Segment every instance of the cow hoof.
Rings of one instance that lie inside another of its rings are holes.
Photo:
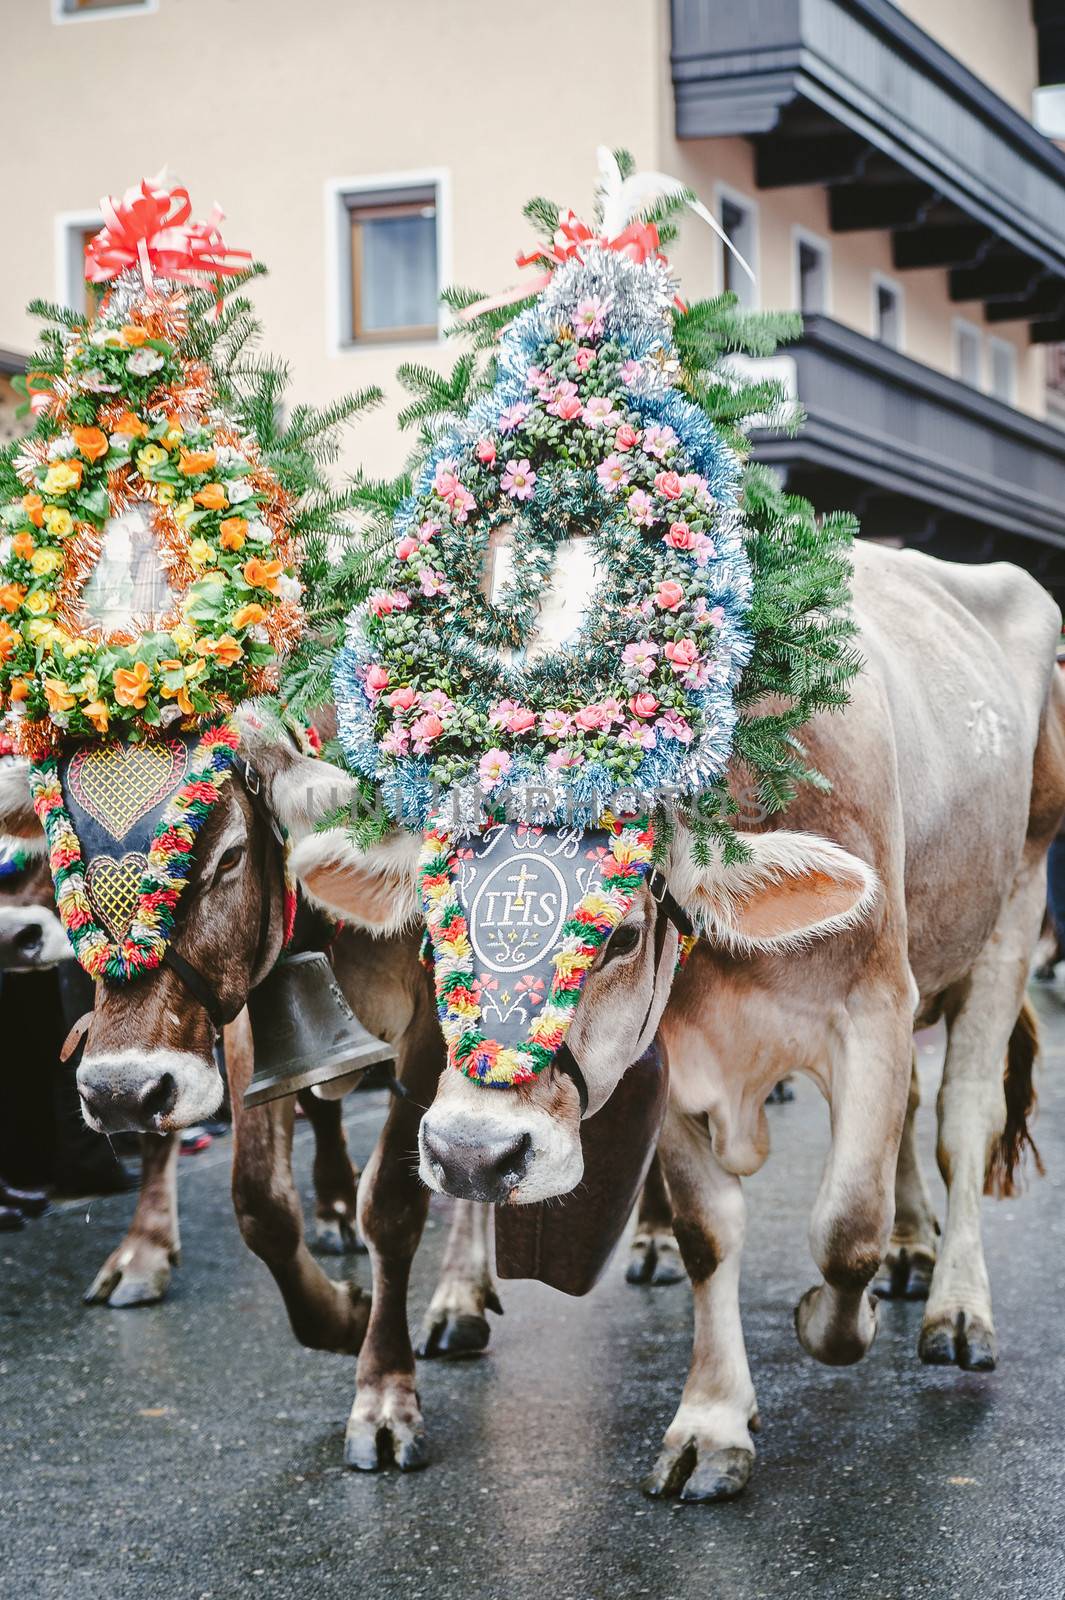
[[[918,1344],[918,1356],[925,1364],[942,1365],[955,1365],[966,1371],[993,1371],[997,1364],[997,1341],[992,1325],[962,1310],[953,1315],[945,1314],[923,1325]]]
[[[419,1359],[448,1358],[463,1358],[480,1354],[488,1346],[491,1329],[486,1317],[464,1313],[427,1318],[420,1333],[415,1353]]]
[[[357,1253],[366,1253],[366,1246],[359,1237],[353,1220],[343,1216],[317,1217],[315,1221],[315,1236],[311,1248],[316,1254],[327,1256],[340,1256]]]
[[[169,1254],[157,1246],[131,1247],[123,1245],[108,1258],[83,1297],[85,1304],[105,1304],[114,1309],[126,1309],[159,1303],[165,1298],[170,1284],[172,1263]]]
[[[929,1293],[935,1262],[933,1254],[923,1250],[911,1250],[901,1247],[884,1259],[870,1288],[872,1293],[879,1299],[927,1300]]]
[[[630,1258],[626,1273],[626,1280],[629,1284],[664,1286],[683,1281],[686,1275],[675,1238],[671,1232],[661,1231],[650,1234],[645,1234],[634,1239],[630,1248]]]
[[[344,1464],[355,1471],[374,1472],[393,1466],[402,1471],[415,1471],[428,1465],[427,1439],[416,1395],[405,1383],[399,1390],[378,1390],[365,1397],[357,1397],[346,1429],[344,1451]]]
[[[877,1329],[876,1303],[866,1292],[861,1295],[856,1318],[841,1319],[836,1310],[835,1297],[825,1285],[817,1285],[807,1291],[796,1308],[794,1316],[796,1331],[800,1344],[814,1358],[827,1365],[842,1366],[854,1364],[864,1356],[874,1340]]]
[[[713,1449],[702,1455],[695,1441],[689,1440],[682,1448],[666,1446],[651,1472],[643,1481],[642,1491],[651,1498],[679,1497],[683,1503],[705,1503],[733,1499],[741,1493],[750,1478],[754,1460],[753,1452],[737,1447]]]

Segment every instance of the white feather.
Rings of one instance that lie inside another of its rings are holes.
[[[751,267],[729,238],[716,218],[702,203],[688,194],[686,185],[666,174],[654,171],[638,172],[623,180],[616,159],[610,150],[602,146],[597,151],[599,174],[598,192],[602,211],[602,233],[608,240],[617,237],[633,218],[664,197],[679,195],[684,197],[689,208],[709,225],[753,283],[757,280]]]

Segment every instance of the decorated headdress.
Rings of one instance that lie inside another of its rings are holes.
[[[107,290],[92,318],[38,302],[31,308],[52,323],[25,380],[36,425],[0,456],[0,703],[18,751],[30,757],[35,804],[48,835],[59,909],[80,961],[93,976],[124,979],[154,967],[162,957],[197,833],[228,775],[238,736],[226,719],[240,700],[276,688],[279,664],[304,628],[302,565],[318,563],[336,508],[319,470],[339,423],[373,395],[343,402],[325,415],[301,407],[283,432],[276,417],[285,374],[278,367],[242,359],[258,330],[246,299],[231,293],[261,268],[223,242],[217,206],[207,222],[193,222],[188,192],[159,178],[101,203],[106,224],[86,248],[86,278]]]
[[[840,702],[849,671],[846,616],[829,614],[846,592],[846,530],[834,519],[818,527],[805,503],[786,500],[767,478],[744,473],[737,422],[780,401],[772,384],[747,385],[718,365],[728,346],[772,344],[772,325],[742,320],[731,297],[684,307],[653,215],[695,202],[682,186],[657,174],[639,175],[601,151],[600,216],[594,227],[539,201],[528,210],[549,236],[518,263],[540,269],[531,304],[526,289],[488,300],[461,292],[450,297],[492,356],[480,373],[469,359],[450,382],[413,368],[414,416],[445,415],[426,430],[412,491],[395,513],[390,557],[377,585],[353,613],[334,677],[341,739],[350,764],[379,791],[393,820],[425,832],[421,882],[441,1014],[453,1064],[478,1082],[508,1085],[535,1077],[559,1049],[589,967],[632,901],[679,809],[706,850],[716,841],[735,851],[724,775],[734,753],[750,762],[770,806],[783,804],[804,767],[790,735],[815,706]],[[790,707],[761,729],[742,707],[769,690],[790,695]]]

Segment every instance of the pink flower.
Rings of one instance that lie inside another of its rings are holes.
[[[624,745],[636,745],[646,749],[651,749],[655,747],[657,742],[655,733],[650,726],[633,720],[618,735],[618,742]]]
[[[588,370],[596,356],[596,352],[593,348],[581,347],[576,352],[573,358],[579,372],[583,374]]]
[[[626,387],[631,388],[639,384],[644,374],[644,367],[641,361],[630,358],[621,367],[619,376],[621,381]]]
[[[658,709],[660,703],[656,696],[648,691],[643,691],[630,698],[629,707],[635,717],[642,719],[651,718]]]
[[[430,568],[423,568],[420,572],[419,576],[421,591],[425,597],[429,598],[448,593],[450,586],[448,582],[438,570]]]
[[[571,750],[558,750],[551,753],[547,758],[547,766],[554,770],[573,768],[583,763],[584,755]]]
[[[555,739],[563,737],[570,731],[571,719],[569,715],[560,709],[548,709],[542,713],[540,723],[540,731],[545,737]]]
[[[577,385],[570,380],[563,379],[558,382],[550,393],[550,403],[547,408],[550,413],[559,415],[558,407],[562,402],[578,398]]]
[[[636,490],[629,497],[627,505],[628,512],[634,523],[640,526],[651,526],[657,519],[654,503],[650,496],[643,490]]]
[[[680,497],[683,492],[683,487],[679,476],[674,470],[660,472],[656,476],[654,482],[655,488],[664,499],[675,499]],[[645,432],[645,447],[647,437]]]
[[[499,430],[504,433],[512,432],[529,416],[531,408],[527,402],[521,401],[513,404],[501,413],[498,424]]]
[[[651,641],[643,640],[629,643],[623,648],[622,659],[624,664],[633,667],[646,677],[650,676],[655,669],[658,646]]]
[[[392,610],[404,610],[409,609],[411,603],[410,598],[405,592],[396,590],[392,592],[389,598]]]
[[[386,668],[380,665],[374,664],[367,670],[365,678],[366,687],[371,696],[375,698],[380,695],[387,686],[390,680],[390,676]]]
[[[634,448],[640,441],[640,432],[630,424],[626,422],[619,426],[616,433],[614,442],[616,451],[627,452]]]
[[[409,751],[410,737],[406,729],[399,723],[394,723],[380,741],[380,748],[386,753],[397,757],[405,755]]]
[[[534,728],[536,723],[536,714],[532,709],[519,707],[507,719],[506,728],[513,734],[519,734],[527,732]]]
[[[612,454],[598,465],[596,472],[599,482],[608,493],[615,493],[629,483],[629,474],[626,464],[620,455]]]
[[[409,711],[415,704],[418,698],[415,690],[409,686],[404,686],[394,691],[388,698],[387,704],[395,712]]]
[[[716,547],[712,539],[702,531],[693,533],[691,548],[695,556],[696,564],[703,568],[716,553]]]
[[[537,475],[532,469],[528,459],[524,458],[519,461],[511,460],[507,462],[501,484],[502,489],[514,500],[528,500],[532,498]]]
[[[548,407],[548,411],[564,421],[570,421],[580,419],[584,411],[581,401],[575,396],[557,397]]]
[[[598,731],[604,727],[604,720],[602,708],[594,703],[578,710],[574,715],[573,719],[575,726],[584,732],[591,732]]]
[[[453,460],[444,460],[437,465],[433,487],[438,496],[449,506],[454,521],[461,523],[466,521],[470,510],[474,509],[476,504],[475,499],[462,484],[458,477]]]
[[[413,553],[419,549],[419,540],[410,536],[406,536],[397,542],[395,554],[400,561],[407,561]]]
[[[678,741],[686,745],[691,742],[693,735],[693,730],[685,718],[676,711],[670,710],[663,714],[656,722],[655,727],[657,732],[664,736]]]
[[[496,704],[489,713],[488,720],[491,726],[500,728],[505,726],[512,714],[522,709],[517,702],[507,699]]]
[[[689,636],[678,641],[668,641],[664,647],[664,655],[672,664],[674,672],[684,674],[699,661],[699,651],[695,640]]]
[[[704,506],[713,506],[713,497],[709,494],[707,479],[701,475],[693,472],[682,476],[681,483],[685,489],[693,492]]]
[[[421,696],[420,703],[424,708],[434,712],[442,718],[454,710],[454,703],[443,690],[434,690]]]
[[[603,724],[604,728],[614,723],[622,723],[625,719],[625,712],[623,707],[616,697],[609,697],[599,703],[599,708],[603,715]]]
[[[427,518],[418,526],[417,535],[419,542],[423,543],[428,543],[436,534],[440,532],[441,524],[435,521]]]
[[[669,530],[663,537],[663,542],[675,549],[682,550],[691,550],[694,546],[696,537],[685,520],[678,520],[671,523]]]
[[[620,414],[615,408],[612,401],[607,396],[593,396],[584,405],[584,421],[587,426],[593,428],[605,428],[615,426],[620,420]]]
[[[390,614],[393,609],[392,597],[383,591],[375,590],[369,596],[366,603],[368,612],[377,617],[382,617]]]
[[[664,459],[679,443],[676,433],[670,426],[652,425],[645,430],[643,440],[643,447],[646,453],[659,459]]]
[[[553,380],[549,374],[536,367],[529,367],[527,375],[527,379],[529,386],[536,390],[538,397],[542,400],[548,399],[551,395]]]
[[[490,438],[483,438],[476,444],[476,454],[478,461],[487,466],[491,466],[495,462],[497,453],[495,444]]]
[[[485,788],[493,788],[503,780],[513,764],[511,755],[502,749],[494,748],[487,751],[479,761],[478,772],[481,783]]]
[[[429,712],[415,720],[410,729],[415,753],[426,754],[431,743],[440,737],[444,730],[444,725],[435,713]]]
[[[594,338],[603,332],[605,315],[610,308],[610,300],[604,301],[598,296],[591,296],[579,302],[573,321],[574,329],[580,337]]]
[[[716,628],[720,628],[723,624],[725,620],[725,615],[724,608],[720,605],[715,607],[707,613],[707,621]]]
[[[677,609],[683,601],[684,593],[681,585],[674,580],[666,580],[660,584],[655,599],[660,608],[671,611]]]

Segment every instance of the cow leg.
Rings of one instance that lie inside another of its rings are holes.
[[[672,1205],[657,1152],[652,1160],[639,1202],[636,1227],[630,1247],[626,1278],[629,1283],[663,1285],[671,1284],[684,1280],[684,1271],[674,1233]]]
[[[313,1129],[315,1140],[313,1179],[315,1195],[315,1234],[313,1250],[322,1255],[342,1255],[366,1250],[356,1231],[356,1192],[358,1173],[350,1158],[342,1118],[343,1100],[326,1101],[307,1091],[299,1096],[299,1102]]]
[[[749,1477],[755,1454],[750,1429],[758,1427],[756,1401],[745,1350],[739,1305],[740,1262],[745,1230],[745,1205],[739,1179],[725,1170],[712,1154],[706,1120],[683,1114],[670,1106],[658,1148],[672,1200],[675,1234],[692,1287],[695,1321],[692,1363],[677,1412],[664,1436],[662,1450],[642,1488],[653,1497],[676,1495],[689,1502],[731,1499],[741,1492]]]
[[[902,1003],[893,995],[855,996],[830,1070],[832,1142],[811,1221],[809,1244],[825,1281],[808,1291],[796,1308],[795,1321],[800,1344],[817,1359],[831,1365],[848,1365],[863,1357],[876,1334],[876,1307],[867,1290],[888,1244],[894,1208],[894,1183],[912,1059],[912,1016],[906,983],[900,981],[895,990],[908,998]]]
[[[915,1123],[921,1097],[915,1057],[911,1071],[910,1088],[895,1178],[895,1214],[891,1241],[872,1288],[877,1298],[901,1298],[921,1301],[927,1298],[935,1261],[939,1229],[918,1157]]]
[[[309,1252],[304,1237],[302,1207],[291,1171],[291,1148],[295,1101],[290,1097],[245,1111],[242,1098],[253,1071],[253,1046],[246,1011],[225,1031],[225,1052],[233,1112],[232,1194],[239,1227],[246,1244],[265,1263],[278,1285],[296,1338],[308,1348],[354,1353],[361,1347],[369,1313],[366,1298],[357,1284],[331,1281]]]
[[[440,1276],[417,1338],[416,1355],[420,1358],[469,1356],[482,1352],[489,1342],[490,1329],[484,1310],[503,1312],[491,1273],[492,1216],[490,1206],[464,1201],[453,1201],[449,1234]]]
[[[1038,934],[1044,892],[1039,871],[1023,875],[995,930],[960,990],[947,998],[948,1045],[938,1103],[938,1160],[948,1195],[947,1218],[917,1347],[923,1362],[957,1365],[968,1370],[992,1370],[996,1364],[997,1348],[980,1226],[980,1209],[992,1154],[1006,1126],[1004,1070],[1009,1055],[1025,1047],[1026,1020],[1021,1014],[1031,952]],[[1027,1046],[1034,1054],[1034,1039],[1029,1037]]]
[[[177,1187],[177,1167],[180,1149],[180,1134],[144,1134],[141,1139],[142,1164],[140,1188],[136,1210],[125,1238],[108,1257],[83,1298],[86,1303],[105,1303],[114,1308],[125,1308],[161,1302],[169,1286],[172,1268],[180,1262]]]

